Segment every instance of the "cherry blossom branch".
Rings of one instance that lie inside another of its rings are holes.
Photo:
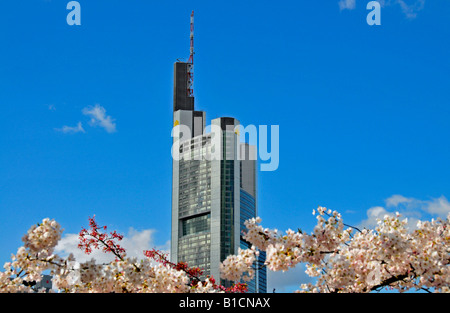
[[[182,271],[188,275],[191,279],[191,284],[195,285],[199,283],[204,284],[206,283],[200,278],[204,273],[204,271],[198,267],[189,267],[186,262],[179,262],[175,264],[167,259],[167,254],[164,253],[156,249],[152,249],[150,250],[145,250],[144,255],[154,260],[159,263],[163,264],[164,266],[168,266],[178,271]],[[248,289],[247,284],[241,283],[236,283],[229,287],[228,288],[221,285],[216,284],[215,279],[211,277],[207,277],[208,281],[212,283],[214,289],[219,290],[224,292],[235,293],[239,293],[246,292]]]
[[[191,278],[197,282],[201,282],[200,276],[204,273],[202,272],[204,271],[197,267],[194,267],[190,268],[187,263],[183,262],[178,262],[177,264],[170,262],[167,258],[167,254],[163,253],[160,251],[156,249],[153,249],[149,250],[145,250],[144,253],[145,256],[154,260],[157,262],[162,264],[166,266],[167,265],[177,270],[180,270],[184,272],[190,276]]]

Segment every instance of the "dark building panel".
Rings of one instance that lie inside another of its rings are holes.
[[[204,130],[206,121],[205,120],[205,112],[201,111],[194,111],[193,114],[193,137],[200,135],[202,135]]]
[[[228,130],[229,131],[234,131],[234,126],[235,128],[234,122],[235,124],[235,119],[231,117],[221,117],[220,120],[221,125],[221,129],[224,131]]]
[[[194,110],[194,97],[188,96],[188,84],[189,80],[188,75],[188,67],[190,64],[183,62],[176,62],[174,65],[174,106],[173,108],[174,112],[178,110]]]
[[[204,113],[203,111],[202,111],[194,111],[194,117],[202,117],[203,119]]]

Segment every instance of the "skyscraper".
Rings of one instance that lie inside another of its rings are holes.
[[[248,248],[249,244],[242,238],[245,220],[257,215],[257,171],[254,147],[245,143],[241,143],[238,129],[239,121],[230,117],[222,117],[211,120],[211,131],[207,132],[205,112],[194,110],[194,98],[192,90],[193,74],[193,13],[191,19],[191,55],[188,62],[174,62],[173,135],[174,144],[172,149],[173,161],[171,262],[187,262],[189,266],[201,267],[205,272],[204,276],[212,276],[218,281],[220,277],[219,265],[229,254],[236,254],[239,248]],[[265,267],[259,266],[266,256],[261,252],[258,262],[255,278],[248,284],[249,292],[266,292],[266,276]],[[224,285],[230,285],[228,281],[220,281]]]

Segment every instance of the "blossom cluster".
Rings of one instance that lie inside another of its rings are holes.
[[[245,281],[250,281],[254,276],[254,270],[253,265],[259,253],[254,246],[250,249],[238,249],[238,254],[229,256],[224,262],[220,264],[221,276],[231,281],[238,281],[241,279]]]
[[[51,268],[63,259],[53,254],[54,249],[61,238],[63,230],[57,222],[46,218],[39,224],[32,226],[22,238],[24,245],[18,249],[17,253],[12,255],[12,262],[8,262],[4,264],[5,272],[0,272],[0,292],[26,292],[30,291],[32,287],[31,282],[39,282],[42,278],[42,272]],[[22,279],[25,275],[27,280]]]
[[[368,292],[385,288],[395,289],[401,292],[412,289],[418,289],[437,292],[448,292],[450,284],[450,214],[446,220],[439,219],[417,223],[415,231],[408,231],[407,219],[401,220],[399,214],[392,216],[387,215],[378,221],[377,227],[371,230],[345,226],[339,212],[320,207],[312,213],[317,215],[317,223],[312,233],[308,234],[301,231],[287,230],[284,234],[278,231],[261,227],[261,218],[252,218],[245,223],[247,230],[243,237],[253,245],[252,249],[257,248],[266,252],[265,266],[272,271],[286,271],[300,263],[306,264],[306,274],[316,278],[314,284],[302,284],[300,292]],[[239,281],[241,270],[252,266],[242,257],[252,251],[243,250],[236,256],[229,256],[222,264],[222,278]]]
[[[44,219],[40,224],[32,226],[22,239],[24,244],[12,258],[12,262],[5,263],[3,272],[0,272],[0,292],[29,292],[44,291],[44,289],[36,290],[35,285],[41,280],[43,271],[50,271],[52,278],[52,291],[72,293],[185,293],[226,292],[246,292],[246,285],[239,283],[227,288],[216,283],[213,277],[202,278],[203,272],[197,268],[191,268],[185,263],[171,263],[163,253],[157,250],[144,251],[145,258],[141,259],[127,257],[125,249],[117,243],[122,240],[123,236],[114,231],[107,234],[105,226],[99,226],[94,217],[89,219],[89,229],[82,228],[79,236],[80,242],[78,247],[88,254],[94,249],[101,249],[106,253],[112,253],[116,257],[114,261],[106,264],[98,264],[94,259],[81,263],[77,262],[71,253],[66,259],[54,254],[55,247],[60,239],[63,231],[58,223],[54,220]]]
[[[101,249],[106,253],[112,253],[116,258],[112,263],[98,264],[94,259],[79,264],[72,255],[63,258],[54,253],[63,231],[55,220],[45,219],[40,223],[31,227],[22,239],[24,243],[4,266],[4,271],[0,273],[0,292],[36,292],[36,282],[40,282],[43,271],[49,271],[52,277],[53,291],[64,292],[107,293],[183,292],[244,292],[248,289],[243,281],[251,280],[254,276],[259,251],[265,251],[266,255],[264,266],[273,271],[285,271],[300,264],[306,264],[306,273],[315,279],[315,283],[303,284],[298,292],[369,292],[387,288],[403,291],[414,289],[438,292],[450,292],[450,215],[444,220],[419,221],[415,230],[408,230],[406,218],[402,220],[399,214],[392,216],[386,215],[373,230],[361,229],[345,225],[339,212],[320,207],[313,212],[318,222],[310,234],[299,230],[288,230],[284,232],[262,227],[260,218],[253,218],[245,222],[246,230],[242,237],[252,246],[248,249],[239,249],[237,255],[230,255],[221,264],[221,278],[236,282],[232,287],[226,288],[217,283],[213,277],[205,277],[202,270],[182,262],[171,263],[165,254],[155,249],[144,251],[145,258],[140,260],[128,257],[124,248],[117,243],[124,237],[114,231],[108,233],[105,226],[99,226],[93,217],[89,219],[90,229],[81,228],[79,247],[89,254],[94,249]]]

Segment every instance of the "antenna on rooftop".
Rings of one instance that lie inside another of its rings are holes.
[[[189,97],[193,97],[193,77],[194,71],[193,73],[194,61],[194,11],[192,11],[190,18],[190,54],[188,62],[188,74],[187,72],[188,78],[188,86],[187,90],[188,94]]]

